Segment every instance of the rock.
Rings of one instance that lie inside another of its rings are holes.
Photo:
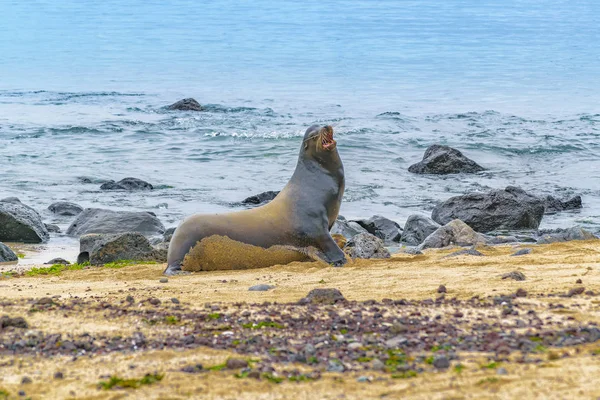
[[[361,233],[368,233],[367,230],[360,225],[356,222],[352,221],[347,221],[344,219],[339,217],[334,223],[330,231],[331,234],[339,234],[343,236],[347,239],[350,239],[355,236]]]
[[[7,198],[0,199],[0,202],[4,202],[16,204],[22,204],[22,203],[18,197],[5,197]]]
[[[401,239],[401,241],[410,245],[419,246],[427,237],[441,226],[430,218],[418,214],[414,214],[409,216],[405,224]]]
[[[156,261],[165,262],[167,261],[169,245],[169,242],[162,242],[152,247],[154,248],[154,257]]]
[[[49,233],[61,233],[61,231],[60,227],[54,224],[48,224],[44,223],[44,224],[46,228]]]
[[[436,144],[427,148],[423,157],[422,161],[409,167],[408,171],[413,173],[422,174],[444,174],[467,173],[476,173],[485,170],[485,169],[472,160],[464,156],[460,151],[450,147]]]
[[[563,201],[552,196],[548,196],[544,199],[545,207],[545,214],[553,214],[560,211],[580,209],[582,208],[582,199],[579,195],[570,199]]]
[[[440,285],[437,290],[438,293],[447,293],[447,289],[444,285]]]
[[[250,287],[248,290],[251,291],[267,291],[272,289],[276,287],[272,285],[262,284],[258,284],[260,285],[255,285]]]
[[[70,262],[62,258],[55,258],[43,264],[49,265],[53,265],[57,264],[68,265],[70,264]]]
[[[381,371],[385,369],[385,365],[381,360],[376,358],[377,359],[372,360],[372,364],[371,365],[372,369],[377,371]]]
[[[330,360],[328,361],[327,370],[329,372],[336,372],[340,373],[345,371],[345,367],[344,366],[341,362],[334,360]]]
[[[417,248],[411,247],[402,247],[399,252],[401,253],[413,255],[422,255],[423,253],[422,251]]]
[[[154,298],[149,298],[148,301],[151,305],[157,306],[161,304],[161,302],[158,298],[152,297]]]
[[[163,235],[164,241],[165,242],[169,243],[176,229],[176,227],[171,227],[167,229],[166,230]]]
[[[433,366],[437,369],[445,369],[449,368],[450,364],[450,362],[447,356],[445,355],[436,355],[434,358],[433,362]]]
[[[9,262],[18,261],[18,256],[7,246],[1,242],[0,243],[0,263],[5,262]]]
[[[342,294],[338,289],[332,288],[325,288],[321,289],[317,288],[310,291],[305,298],[301,299],[300,302],[302,304],[334,304],[340,302],[345,302],[346,300]]]
[[[385,347],[390,349],[394,348],[397,348],[402,345],[407,343],[408,339],[404,336],[400,335],[392,338],[385,341]]]
[[[21,381],[21,384],[31,384],[33,382],[31,378],[26,376],[24,376]]]
[[[136,232],[148,235],[155,235],[164,233],[164,227],[160,221],[154,216],[147,212],[116,211],[103,209],[88,208],[83,211],[68,228],[66,234],[73,236],[79,236],[91,233],[106,234],[114,234],[130,232]]]
[[[178,298],[171,298],[171,302],[175,304],[180,304],[180,302]]]
[[[490,245],[494,245],[510,243],[518,243],[519,241],[518,237],[512,236],[506,236],[502,235],[498,236],[484,235],[486,240],[486,243]]]
[[[502,277],[503,280],[507,279],[511,279],[517,281],[522,281],[526,280],[526,278],[524,274],[518,271],[511,271],[513,272],[503,274]]]
[[[577,279],[576,282],[578,284],[582,284],[582,280],[581,279]]]
[[[145,181],[141,180],[137,178],[128,177],[123,179],[118,182],[113,181],[109,181],[101,185],[100,190],[126,190],[130,191],[141,190],[153,190],[153,185]]]
[[[493,190],[487,193],[470,193],[465,195],[453,197],[436,206],[432,213],[432,219],[441,224],[445,224],[455,219],[460,219],[476,231],[484,233],[501,229],[537,229],[542,219],[545,210],[543,200],[529,194],[520,188],[509,186],[502,190]]]
[[[515,294],[516,297],[527,297],[527,291],[521,288],[518,288]]]
[[[419,247],[420,250],[431,248],[443,248],[451,245],[466,246],[470,246],[478,244],[485,244],[486,240],[485,236],[475,231],[461,220],[456,219],[439,228],[426,238]]]
[[[174,103],[168,106],[167,109],[171,110],[186,111],[203,111],[203,107],[196,100],[192,98],[185,98]]]
[[[585,287],[577,287],[569,290],[567,294],[568,297],[572,297],[584,293],[585,289]]]
[[[361,233],[349,240],[343,250],[346,254],[352,258],[360,258],[364,259],[377,258],[383,259],[384,258],[390,258],[390,253],[384,246],[383,240],[369,233]]]
[[[82,207],[74,203],[64,201],[60,201],[51,204],[48,208],[52,213],[63,216],[75,216],[79,214],[83,211]]]
[[[42,221],[40,216],[36,211],[29,207],[20,203],[0,202],[0,241],[35,243],[45,243],[49,238],[49,233]]]
[[[242,201],[242,204],[252,205],[256,205],[270,202],[272,200],[279,194],[279,191],[267,191],[247,198]]]
[[[557,242],[563,242],[575,240],[592,240],[598,238],[590,232],[582,228],[578,227],[572,227],[567,229],[558,229],[552,230],[540,231],[541,236],[538,240],[538,244],[545,244]]]
[[[64,378],[64,374],[60,371],[59,371],[54,374],[54,379],[59,380],[65,379]]]
[[[226,367],[229,369],[240,369],[248,367],[248,363],[247,361],[243,359],[233,358],[229,358],[226,362]]]
[[[168,278],[160,278],[159,281],[161,283],[168,283]]]
[[[93,265],[100,265],[121,260],[144,261],[157,261],[161,262],[165,261],[162,255],[158,254],[156,250],[151,246],[147,238],[139,233],[130,232],[130,233],[110,235],[104,234],[91,234],[83,235],[80,239],[80,253],[77,260],[78,264],[88,261]]]
[[[484,254],[483,254],[478,251],[474,249],[465,249],[453,253],[447,256],[448,257],[453,257],[465,255],[476,256],[484,256]]]
[[[203,365],[201,364],[195,364],[197,365],[192,365],[186,366],[181,369],[182,372],[189,373],[198,373],[203,371]]]
[[[5,328],[12,327],[20,329],[28,329],[29,327],[28,323],[26,321],[23,317],[16,317],[12,318],[8,316],[4,316],[0,317],[0,331]]]
[[[505,368],[501,367],[497,369],[496,372],[497,375],[508,375],[508,371]]]
[[[520,256],[529,254],[533,251],[532,250],[531,248],[523,248],[525,249],[520,249],[511,255],[512,256]]]
[[[373,235],[387,242],[393,241],[398,242],[400,241],[402,234],[402,229],[399,224],[380,215],[376,215],[366,220],[359,220],[353,221],[357,223]]]

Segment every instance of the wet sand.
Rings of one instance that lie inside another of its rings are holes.
[[[21,389],[32,398],[83,398],[87,399],[148,398],[267,399],[364,398],[597,398],[600,394],[596,379],[600,370],[600,339],[596,331],[600,315],[600,240],[535,246],[529,255],[510,257],[520,246],[478,247],[484,257],[468,256],[447,257],[457,249],[433,250],[421,255],[398,254],[387,260],[359,261],[337,269],[317,263],[298,263],[255,270],[205,272],[171,278],[161,284],[163,265],[134,265],[119,269],[99,268],[63,272],[57,276],[0,278],[1,316],[23,317],[29,325],[27,329],[12,327],[0,329],[0,388],[16,399]],[[165,375],[160,382],[138,388],[102,390],[97,385],[112,375],[137,379],[154,372]],[[338,288],[348,301],[330,305],[296,304],[314,288]],[[229,357],[252,361],[249,370],[207,370],[225,362]],[[526,281],[502,280],[501,275],[514,271],[524,273]],[[265,292],[249,292],[248,287],[258,284],[275,285],[275,289]],[[450,368],[435,368],[441,358],[449,360]],[[345,372],[327,372],[331,365],[344,368]],[[188,372],[195,364],[202,364],[203,370]],[[53,379],[57,370],[63,373],[64,380]],[[33,383],[21,384],[23,377],[30,377]],[[446,294],[437,293],[440,285],[446,286]],[[245,376],[254,371],[259,379]],[[375,359],[383,362],[383,368],[376,366]]]

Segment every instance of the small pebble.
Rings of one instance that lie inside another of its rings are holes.
[[[252,371],[248,373],[248,377],[254,379],[260,379],[260,373],[257,371]]]
[[[582,280],[581,279],[577,279],[576,284],[582,284]]]
[[[372,359],[372,365],[371,365],[374,370],[383,370],[385,369],[385,365],[382,361],[378,359],[374,359],[373,361]]]
[[[159,299],[155,298],[151,298],[148,300],[150,304],[157,306],[161,304],[161,301]]]
[[[521,288],[520,288],[516,291],[515,296],[518,297],[527,297],[527,291]]]
[[[518,271],[512,271],[512,272],[501,275],[503,280],[508,279],[512,279],[516,281],[522,281],[526,280],[526,278],[524,274]]]
[[[433,366],[438,369],[445,369],[449,368],[450,364],[450,362],[447,356],[443,355],[439,355],[434,358],[433,362]]]
[[[447,293],[447,289],[446,289],[445,285],[440,285],[437,290],[438,293]]]
[[[465,255],[475,256],[479,256],[480,257],[485,255],[474,249],[464,249],[466,250],[461,250],[453,253],[447,256],[448,257],[453,257]]]
[[[54,374],[54,379],[56,379],[60,380],[64,379],[64,374],[61,372],[59,371]]]
[[[531,248],[523,248],[525,249],[521,249],[512,254],[511,256],[520,256],[529,254],[533,251],[532,250]]]
[[[359,376],[361,377],[357,378],[357,382],[370,382],[371,380],[371,378],[367,376]]]
[[[226,363],[226,367],[229,369],[239,369],[248,367],[248,363],[246,360],[242,359],[234,358],[229,358]]]
[[[22,379],[21,384],[28,384],[32,383],[32,379],[26,376],[25,375]]]
[[[271,285],[265,284],[258,284],[260,285],[255,285],[250,287],[248,290],[251,291],[267,291],[272,289],[276,287]]]
[[[129,303],[134,303],[134,299],[133,296],[129,295],[126,297],[126,301]]]
[[[180,303],[179,299],[175,298],[171,298],[171,302],[175,304],[180,304]]]
[[[26,396],[26,392],[22,390],[21,389],[18,393],[18,395],[22,397]]]
[[[576,295],[580,295],[580,294],[584,293],[585,289],[584,287],[579,287],[570,289],[567,295],[568,297],[572,297]]]
[[[168,278],[164,277],[160,279],[159,282],[162,283],[166,283],[168,282]]]
[[[327,368],[328,373],[329,372],[338,372],[340,373],[345,371],[345,367],[340,363],[332,360],[329,360]]]
[[[508,373],[506,369],[502,367],[496,370],[497,375],[508,375]]]

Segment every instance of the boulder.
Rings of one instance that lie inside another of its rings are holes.
[[[350,239],[356,235],[362,233],[368,233],[368,231],[356,222],[352,221],[348,221],[342,216],[338,216],[337,220],[334,223],[330,231],[331,235],[338,234],[343,236],[347,239]]]
[[[0,263],[5,262],[9,262],[18,261],[18,257],[17,256],[9,247],[4,244],[0,242]]]
[[[362,233],[355,236],[349,240],[343,250],[349,256],[354,259],[357,258],[367,259],[374,258],[390,258],[390,253],[385,247],[383,241],[379,238],[369,233]]]
[[[166,230],[163,235],[163,238],[164,242],[170,242],[174,233],[176,229],[176,227],[171,227],[167,229]]]
[[[476,173],[485,170],[485,169],[472,160],[464,156],[460,151],[450,147],[436,144],[427,148],[423,157],[422,161],[410,166],[407,171],[418,174],[444,174],[467,173]]]
[[[5,197],[7,198],[0,199],[0,202],[4,202],[16,204],[22,204],[19,198],[17,197]]]
[[[341,303],[346,302],[346,300],[342,293],[336,288],[317,288],[311,290],[306,297],[302,298],[299,302],[301,304],[327,304],[329,305],[337,303]]]
[[[540,237],[538,240],[538,244],[544,244],[558,242],[563,242],[575,240],[589,240],[598,239],[595,235],[588,231],[582,228],[578,227],[573,227],[566,229],[560,229],[540,231]]]
[[[65,265],[69,265],[70,263],[70,262],[62,258],[54,258],[43,264],[51,265],[60,264]]]
[[[379,215],[375,215],[367,220],[358,220],[354,221],[362,227],[369,233],[387,242],[399,242],[402,235],[402,229],[398,223]]]
[[[4,241],[34,243],[41,243],[46,242],[49,238],[49,234],[38,213],[30,207],[20,203],[4,202],[0,202],[0,240]]]
[[[52,203],[48,208],[52,213],[63,216],[75,216],[79,214],[83,211],[82,207],[74,203],[63,201]]]
[[[130,191],[141,190],[152,190],[154,186],[145,181],[139,179],[137,178],[129,177],[123,179],[118,182],[113,181],[113,180],[103,183],[100,188],[102,190],[126,190]]]
[[[171,110],[186,111],[203,111],[203,107],[196,100],[192,98],[185,98],[174,103],[168,106],[167,109]]]
[[[74,222],[70,225],[66,233],[72,236],[79,236],[91,233],[113,234],[131,232],[137,232],[149,236],[161,234],[166,230],[163,225],[155,216],[148,212],[117,211],[102,209],[88,208],[78,215]]]
[[[469,246],[486,243],[486,239],[484,235],[476,232],[461,220],[456,219],[439,228],[426,238],[419,247],[420,250],[431,248],[441,248],[454,245],[461,246]]]
[[[409,216],[405,224],[401,239],[401,241],[407,243],[407,244],[416,246],[422,243],[427,237],[441,226],[441,225],[429,218],[418,214],[414,214]]]
[[[581,196],[578,195],[570,199],[563,201],[552,196],[548,196],[544,199],[545,205],[545,214],[553,214],[560,211],[580,209],[582,208],[582,201]]]
[[[147,238],[139,233],[130,232],[122,234],[91,234],[83,235],[80,239],[80,252],[78,256],[77,262],[81,263],[89,261],[91,265],[100,265],[121,260],[144,261],[157,261],[162,262],[166,261],[166,254],[162,254],[151,246]]]
[[[242,201],[242,204],[250,205],[254,205],[265,204],[269,202],[275,198],[279,193],[279,191],[267,191],[247,198]]]
[[[49,233],[61,233],[61,230],[59,226],[54,224],[50,224],[44,223],[45,226]]]
[[[460,196],[453,197],[436,206],[432,213],[432,219],[438,223],[445,224],[455,219],[459,219],[464,222],[478,232],[487,232],[505,229],[511,230],[526,229],[537,229],[542,219],[545,208],[543,200],[529,194],[519,187],[508,186],[503,190],[493,190],[487,193],[471,193]]]

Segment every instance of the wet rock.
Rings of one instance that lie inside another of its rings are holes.
[[[568,297],[572,297],[584,293],[585,289],[585,287],[577,287],[569,290],[567,294]]]
[[[152,261],[165,262],[164,254],[157,252],[150,244],[147,238],[139,233],[125,233],[113,235],[93,234],[83,235],[80,239],[80,252],[77,261],[81,263],[88,261],[93,265],[100,265],[121,260],[144,261]]]
[[[338,289],[332,288],[325,288],[321,289],[317,288],[310,291],[305,298],[301,299],[300,302],[302,304],[334,304],[340,302],[345,302],[346,300],[342,294]]]
[[[437,355],[436,357],[435,355],[433,362],[433,366],[437,369],[445,369],[449,368],[450,364],[450,361],[446,355]]]
[[[174,103],[166,107],[170,110],[185,111],[203,111],[203,107],[193,98],[185,98]]]
[[[51,265],[58,264],[67,265],[71,264],[70,262],[62,258],[54,258],[45,263],[47,265]]]
[[[83,211],[82,207],[74,203],[64,201],[60,201],[51,204],[48,208],[52,213],[63,216],[75,216],[79,214]]]
[[[398,223],[379,215],[376,215],[366,220],[358,220],[354,221],[362,227],[368,232],[386,242],[399,242],[402,235],[402,229]]]
[[[68,229],[66,233],[72,236],[79,236],[91,233],[106,234],[114,234],[130,232],[137,232],[146,235],[155,235],[162,234],[165,229],[162,223],[153,215],[147,212],[116,211],[103,209],[88,208],[83,211],[75,220]]]
[[[425,239],[422,244],[417,247],[421,250],[431,248],[441,248],[453,245],[464,246],[469,246],[479,244],[485,244],[486,240],[485,236],[476,232],[470,227],[462,221],[457,219],[450,222],[439,228]]]
[[[447,146],[435,144],[427,148],[423,157],[422,161],[409,167],[407,171],[418,174],[444,174],[467,173],[475,173],[486,170],[478,164],[464,155],[458,150]]]
[[[582,208],[582,199],[579,195],[570,199],[563,201],[552,196],[548,196],[544,199],[545,207],[545,214],[553,214],[560,211],[580,209]]]
[[[9,262],[18,261],[18,258],[16,254],[7,246],[1,242],[0,243],[0,262]]]
[[[330,231],[332,235],[335,234],[339,234],[343,236],[348,240],[357,235],[361,233],[368,233],[367,230],[360,225],[356,222],[352,221],[347,221],[344,217],[340,216],[334,223]]]
[[[515,296],[518,297],[527,297],[527,291],[521,288],[520,288],[516,291]]]
[[[434,232],[441,226],[430,218],[418,214],[414,214],[409,216],[404,227],[401,238],[401,241],[414,246],[420,245],[428,236]]]
[[[1,317],[0,318],[0,330],[10,327],[22,329],[26,329],[30,327],[29,326],[25,319],[22,317],[16,317],[12,318],[8,316],[3,316]]]
[[[250,205],[254,205],[265,204],[269,202],[275,198],[279,193],[279,191],[267,191],[247,198],[242,201],[242,204]]]
[[[128,177],[123,179],[118,182],[113,181],[113,180],[103,183],[100,188],[102,190],[125,190],[129,191],[148,190],[152,190],[154,186],[149,183],[140,179],[131,177]]]
[[[496,230],[511,229],[515,230],[522,229],[537,229],[544,214],[544,201],[527,193],[521,188],[509,186],[502,190],[493,190],[487,193],[470,193],[465,195],[453,197],[436,206],[432,213],[432,219],[441,224],[445,224],[455,219],[460,219],[476,231],[485,233]]]
[[[229,369],[240,369],[248,367],[248,363],[246,360],[237,358],[229,358],[226,363],[226,367]]]
[[[520,249],[511,255],[512,256],[520,256],[529,254],[533,251],[532,250],[531,248],[523,248],[525,249]]]
[[[465,255],[475,256],[479,256],[480,257],[485,255],[483,254],[478,251],[474,249],[465,249],[450,254],[446,257],[453,257]]]
[[[267,291],[272,289],[276,287],[272,285],[262,284],[258,284],[260,285],[255,285],[250,287],[248,290],[251,291]]]
[[[518,271],[511,271],[513,272],[506,273],[502,275],[502,279],[504,280],[507,279],[511,279],[517,281],[522,281],[526,280],[526,278],[524,274]]]
[[[540,237],[538,240],[538,244],[545,244],[559,242],[563,242],[577,240],[592,240],[598,238],[590,232],[582,228],[578,227],[573,227],[566,229],[560,229],[540,231]]]
[[[368,233],[362,233],[355,236],[348,241],[344,249],[343,249],[346,254],[352,258],[360,258],[364,259],[377,258],[381,259],[386,258],[390,258],[390,253],[385,247],[383,242],[380,238]]]
[[[4,202],[0,202],[0,241],[13,242],[38,243],[43,243],[49,240],[49,234],[47,229],[43,223],[39,214],[30,207],[20,203]]]
[[[54,224],[50,224],[44,223],[44,224],[46,228],[49,233],[60,233],[62,232],[59,226]]]

